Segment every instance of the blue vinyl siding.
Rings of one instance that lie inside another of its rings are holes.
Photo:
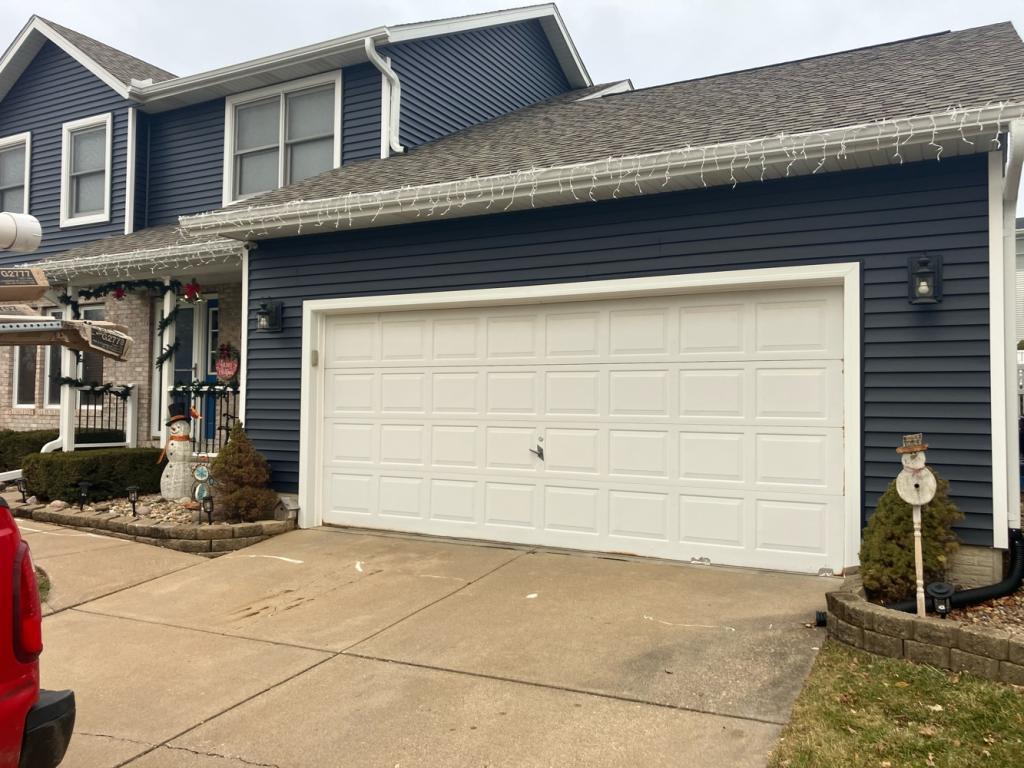
[[[538,21],[532,20],[385,46],[379,50],[389,57],[402,85],[400,136],[403,146],[410,149],[471,126],[517,110],[567,91],[570,87]]]
[[[250,308],[263,296],[284,301],[284,330],[278,334],[255,333],[251,315],[247,383],[247,430],[272,463],[274,483],[279,489],[294,489],[297,485],[301,318],[303,299],[478,288],[857,260],[862,265],[863,495],[865,517],[900,467],[893,451],[903,433],[923,431],[931,444],[929,459],[952,484],[952,493],[966,516],[958,530],[964,542],[991,544],[990,408],[989,403],[987,185],[985,157],[968,158],[785,180],[509,214],[261,242],[250,256]],[[906,299],[907,258],[924,251],[943,254],[945,301],[935,306],[911,306]]]
[[[220,207],[222,203],[225,100],[217,99],[169,112],[148,116],[149,136],[149,174],[144,213],[146,226],[175,223],[179,216],[212,210]]]
[[[0,137],[31,131],[30,212],[41,221],[43,238],[41,247],[29,257],[23,254],[0,254],[0,264],[18,263],[55,255],[75,246],[100,238],[123,233],[126,182],[127,111],[130,104],[56,46],[47,42],[0,103]],[[112,153],[110,222],[59,229],[62,123],[106,113],[112,113]]]
[[[380,158],[381,144],[381,75],[372,64],[366,63],[343,69],[342,128],[342,164],[363,159]]]

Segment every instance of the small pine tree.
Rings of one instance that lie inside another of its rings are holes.
[[[273,511],[279,501],[277,494],[268,487],[270,476],[270,467],[264,456],[258,452],[247,436],[240,421],[236,421],[231,429],[228,441],[211,463],[211,472],[215,485],[214,499],[216,504],[224,513],[226,519],[251,522],[260,519]]]
[[[876,509],[863,533],[860,557],[862,582],[869,594],[886,602],[901,600],[912,595],[916,588],[912,507],[899,497],[894,480],[881,497]],[[951,527],[954,522],[962,518],[962,514],[948,496],[949,483],[932,470],[937,479],[937,491],[934,499],[922,508],[922,542],[925,582],[944,579],[949,557],[959,546]]]

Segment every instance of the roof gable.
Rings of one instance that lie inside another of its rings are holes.
[[[4,97],[47,41],[52,42],[79,63],[123,98],[129,98],[129,90],[133,80],[158,82],[174,79],[175,75],[75,31],[34,15],[0,58],[0,100]]]

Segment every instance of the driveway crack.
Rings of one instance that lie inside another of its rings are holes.
[[[166,749],[182,751],[198,756],[219,758],[237,761],[246,765],[255,766],[262,768],[282,768],[279,764],[264,763],[250,760],[237,756],[222,754],[210,751],[202,751],[186,747],[170,745],[164,745]]]

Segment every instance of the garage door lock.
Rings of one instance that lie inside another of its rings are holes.
[[[540,460],[544,461],[544,451],[543,446],[538,444],[536,449],[529,449],[531,453],[534,453]]]

